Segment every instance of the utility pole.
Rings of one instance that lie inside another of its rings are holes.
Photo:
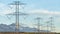
[[[16,22],[15,20],[16,26],[16,27],[15,31],[18,32],[19,32],[19,25],[20,27],[19,20],[19,16],[22,15],[28,15],[24,13],[20,13],[19,10],[20,10],[19,6],[21,5],[25,5],[26,4],[19,2],[21,1],[13,1],[15,2],[8,4],[10,5],[14,5],[15,7],[15,13],[11,14],[7,14],[10,15],[15,15],[15,18]]]

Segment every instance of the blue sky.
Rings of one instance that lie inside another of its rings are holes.
[[[56,32],[60,32],[60,26],[59,28],[60,24],[60,1],[59,3],[60,0],[18,0],[24,3],[26,3],[24,11],[22,9],[21,12],[24,12],[30,14],[30,15],[24,17],[26,18],[25,20],[23,16],[20,16],[20,23],[22,23],[26,24],[30,27],[34,26],[35,25],[32,25],[36,23],[34,19],[37,17],[41,17],[42,18],[41,23],[45,23],[45,21],[49,20],[49,17],[53,16],[52,17],[54,18],[54,22],[53,23],[55,24],[56,28]],[[12,5],[13,9],[10,9],[10,8],[8,4],[14,1],[17,1],[15,0],[0,0],[0,23],[9,24],[14,23],[15,22],[14,18],[15,19],[14,15],[13,17],[9,16],[8,17],[12,18],[10,20],[6,17],[8,16],[4,14],[7,14],[15,12],[14,11],[14,7]],[[46,20],[46,19],[47,19],[48,20]],[[44,22],[42,22],[42,21],[43,21]]]

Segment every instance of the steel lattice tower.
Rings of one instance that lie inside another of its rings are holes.
[[[50,20],[51,24],[50,22],[51,27],[51,31],[54,31],[55,25],[54,27],[53,21],[53,17],[50,17]]]
[[[37,27],[38,25],[37,29],[38,28],[37,32],[38,30],[38,34],[40,33],[40,25],[41,27],[40,23],[41,25],[40,21],[41,19],[42,18],[39,17],[35,18],[37,21]]]
[[[11,14],[8,15],[15,15],[16,20],[15,18],[16,22],[15,20],[16,26],[15,32],[16,30],[16,32],[19,31],[19,25],[20,27],[19,20],[19,16],[22,15],[26,15],[28,14],[22,13],[20,15],[19,9],[20,11],[19,7],[20,5],[24,5],[26,4],[19,2],[21,1],[14,1],[14,3],[10,3],[9,5],[14,5],[15,7],[15,13]]]

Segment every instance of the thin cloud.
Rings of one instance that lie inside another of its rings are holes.
[[[60,13],[59,11],[53,11],[45,10],[37,9],[39,10],[35,10],[29,11],[29,13],[38,14],[43,14],[54,15],[59,15]]]
[[[4,15],[10,13],[12,13],[10,12],[13,10],[9,9],[9,7],[6,7],[8,6],[2,3],[0,3],[0,15]]]

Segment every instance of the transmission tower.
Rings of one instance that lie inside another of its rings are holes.
[[[40,23],[41,25],[40,21],[41,19],[42,18],[38,17],[34,19],[37,20],[37,25],[38,31],[37,29],[38,33],[39,34],[40,32],[40,25],[41,27]]]
[[[19,21],[19,16],[22,15],[28,15],[24,13],[20,13],[19,10],[20,10],[19,6],[21,5],[21,6],[26,4],[19,2],[21,1],[13,1],[15,2],[8,4],[10,5],[14,5],[15,7],[15,13],[11,14],[7,14],[10,15],[15,15],[15,18],[16,22],[15,20],[16,26],[15,32],[16,30],[16,32],[19,31],[19,24],[20,26]]]
[[[49,28],[49,21],[46,22],[47,26],[46,24],[47,30],[47,34],[48,34]]]
[[[54,31],[55,26],[54,25],[53,21],[53,17],[50,17],[50,20],[51,24],[50,22],[51,31]]]

